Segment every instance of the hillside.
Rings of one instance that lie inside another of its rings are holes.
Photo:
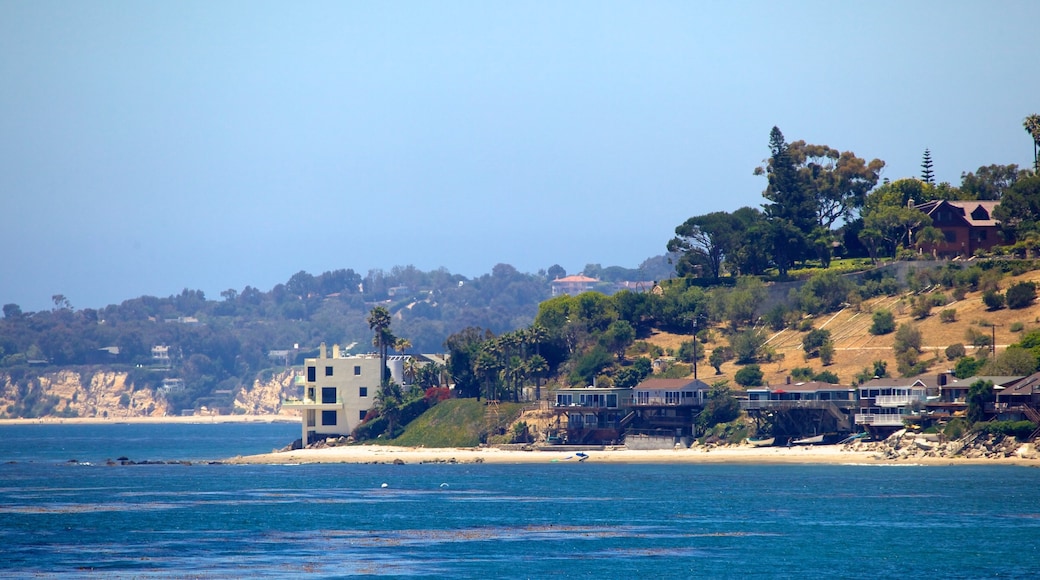
[[[983,304],[981,292],[968,292],[964,298],[933,309],[932,315],[917,321],[911,316],[908,300],[912,293],[877,298],[865,301],[858,310],[850,308],[818,317],[812,324],[814,328],[829,329],[836,348],[833,364],[823,367],[819,358],[805,360],[801,342],[807,333],[788,329],[776,333],[765,328],[768,338],[767,345],[777,351],[779,361],[759,364],[768,384],[783,384],[794,368],[809,366],[815,371],[827,370],[837,374],[843,384],[851,383],[855,375],[872,366],[875,360],[886,361],[890,373],[895,377],[897,364],[893,350],[893,334],[874,336],[869,333],[872,311],[886,308],[894,313],[896,325],[911,323],[921,331],[924,350],[940,359],[929,367],[928,373],[952,369],[952,362],[946,360],[944,353],[947,346],[958,343],[964,344],[969,355],[975,352],[967,336],[970,329],[989,335],[994,333],[997,353],[1019,340],[1023,333],[1040,328],[1040,303],[1019,310],[1003,309],[991,311]],[[700,360],[697,377],[710,383],[725,379],[734,387],[733,376],[740,367],[731,361],[721,366],[722,373],[717,376],[706,360]],[[665,349],[676,349],[690,336],[666,333],[656,333],[647,340]],[[1009,276],[1000,281],[1001,292],[1019,281],[1040,283],[1040,271],[1033,271],[1017,276]],[[938,312],[944,309],[955,309],[957,314],[955,322],[941,322]],[[707,345],[707,354],[716,346],[729,344],[720,331],[715,331],[716,343]],[[1011,332],[1012,323],[1022,323],[1022,331]]]

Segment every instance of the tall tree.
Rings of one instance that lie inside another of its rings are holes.
[[[1034,147],[1034,172],[1040,175],[1040,114],[1033,114],[1028,116],[1024,119],[1023,126],[1027,133],[1029,133],[1033,141]]]
[[[1040,231],[1040,174],[1026,178],[1018,180],[1003,196],[1000,204],[993,210],[993,217],[999,221],[1007,241],[1023,238],[1027,233]]]
[[[725,212],[715,212],[704,215],[692,217],[675,228],[676,237],[668,242],[667,251],[681,253],[675,271],[682,276],[694,275],[698,266],[704,266],[712,278],[719,279],[724,259],[733,246],[736,237],[743,234],[739,228],[739,223],[733,215]]]
[[[964,172],[961,176],[962,181],[960,188],[962,196],[967,199],[984,200],[1000,200],[1005,192],[1013,186],[1018,180],[1029,176],[1028,170],[1020,170],[1016,164],[1004,165],[990,164],[992,165],[979,167],[976,172]]]
[[[767,166],[756,170],[756,174],[766,173],[768,183],[763,195],[770,203],[764,206],[766,216],[772,220],[786,220],[803,233],[811,232],[816,224],[816,208],[813,198],[806,189],[797,169],[794,157],[781,131],[775,126],[771,129],[769,141],[770,156]]]
[[[931,157],[930,150],[926,148],[923,155],[921,167],[922,171],[921,180],[926,183],[933,185],[935,184],[932,159]]]
[[[367,320],[370,329],[374,332],[373,343],[376,346],[380,356],[381,370],[381,377],[380,382],[381,386],[386,384],[387,376],[387,352],[395,338],[390,331],[391,320],[391,316],[389,312],[385,307],[377,306],[370,313]]]

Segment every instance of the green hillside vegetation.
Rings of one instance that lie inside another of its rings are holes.
[[[391,445],[441,447],[473,447],[485,442],[491,436],[506,432],[521,413],[524,405],[512,403],[502,403],[490,423],[488,419],[487,405],[475,399],[451,399],[438,404],[410,423],[402,434],[386,443]]]

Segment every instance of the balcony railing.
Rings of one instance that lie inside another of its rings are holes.
[[[855,424],[881,426],[902,426],[905,415],[897,414],[855,414]]]
[[[897,407],[910,405],[913,402],[922,400],[922,397],[911,395],[883,395],[875,397],[875,405],[882,407]]]
[[[313,399],[308,398],[296,399],[285,399],[281,402],[283,407],[296,408],[304,408],[308,407],[313,408],[321,408],[330,409],[344,406],[344,400],[338,396],[335,403],[328,403],[318,402]]]
[[[741,408],[745,410],[766,409],[790,409],[795,408],[818,409],[825,409],[834,407],[843,408],[847,408],[857,406],[857,402],[852,400],[748,400],[746,401],[740,401]]]
[[[688,406],[703,406],[702,401],[694,397],[689,397],[685,399],[680,399],[661,397],[656,397],[640,398],[636,397],[631,402],[632,406],[669,406],[673,407]]]

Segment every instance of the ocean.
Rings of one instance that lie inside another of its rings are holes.
[[[439,578],[652,577],[659,578],[1037,578],[1040,574],[1040,469],[1010,466],[756,465],[626,465],[566,462],[526,465],[458,464],[361,465],[222,465],[207,462],[243,454],[267,452],[297,438],[299,426],[291,424],[169,425],[0,425],[0,578],[133,578],[434,577]],[[107,465],[119,456],[136,461],[188,460],[190,464]]]

